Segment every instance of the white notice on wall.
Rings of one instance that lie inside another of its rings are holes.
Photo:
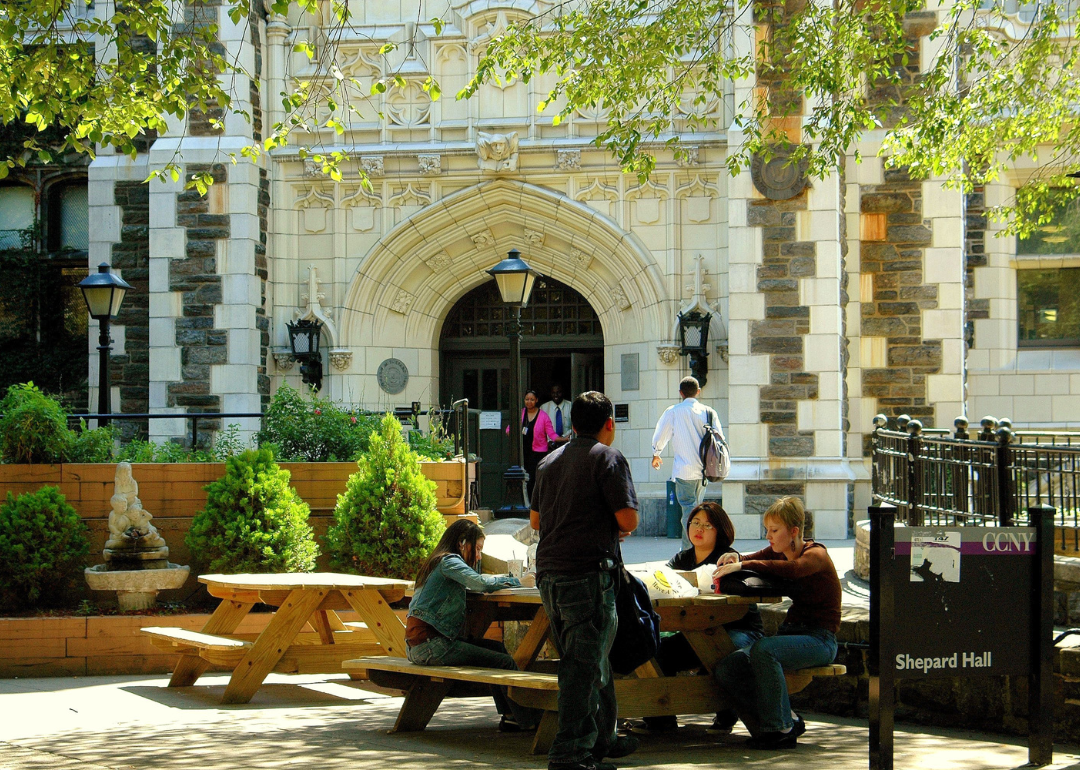
[[[501,421],[501,412],[497,411],[481,411],[479,417],[479,430],[498,430],[502,428]]]
[[[910,582],[933,582],[938,581],[960,583],[961,549],[961,536],[959,532],[952,531],[912,536]]]

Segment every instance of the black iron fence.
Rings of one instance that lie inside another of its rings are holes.
[[[919,421],[900,418],[892,429],[884,415],[877,415],[872,436],[873,460],[873,493],[876,501],[897,506],[898,520],[916,526],[949,525],[1007,526],[1026,522],[1028,508],[1045,504],[1056,508],[1062,546],[1080,551],[1080,433],[1045,431],[1013,430],[1009,421],[984,418],[975,437],[968,434],[968,420],[957,418],[953,435],[939,429],[933,432],[923,428]]]

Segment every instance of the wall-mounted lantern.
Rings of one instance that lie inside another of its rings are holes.
[[[303,382],[316,391],[321,390],[323,373],[320,349],[320,337],[323,325],[318,321],[303,319],[293,323],[287,323],[290,344],[293,358],[301,363],[301,371]]]

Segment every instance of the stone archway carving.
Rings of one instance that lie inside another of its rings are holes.
[[[621,229],[613,220],[562,194],[520,181],[499,179],[459,191],[421,209],[388,233],[366,256],[348,290],[340,322],[344,346],[386,346],[391,339],[409,347],[437,348],[442,321],[457,299],[489,278],[485,272],[512,248],[518,248],[537,270],[577,289],[598,312],[606,343],[649,341],[671,324],[662,311],[667,297],[662,273],[648,249],[632,234]],[[405,313],[401,313],[403,295],[412,297]]]

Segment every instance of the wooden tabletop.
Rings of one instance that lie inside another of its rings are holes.
[[[240,574],[232,575],[214,574],[200,575],[198,580],[210,586],[219,586],[234,589],[261,591],[274,591],[303,589],[342,590],[372,588],[382,588],[403,590],[412,586],[411,581],[335,573],[286,573],[284,574]]]
[[[654,607],[673,607],[723,605],[738,605],[758,603],[777,603],[783,599],[776,597],[748,597],[728,595],[705,594],[686,598],[669,598],[653,600]],[[494,602],[500,604],[541,604],[539,590],[535,588],[517,588],[515,589],[504,589],[488,593],[469,593],[469,599],[484,602]]]

